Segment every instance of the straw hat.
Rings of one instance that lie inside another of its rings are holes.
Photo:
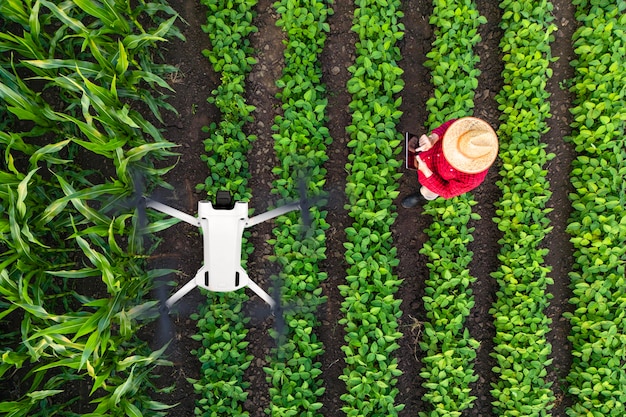
[[[490,167],[496,159],[498,152],[498,139],[496,134],[492,127],[486,122],[480,119],[473,117],[464,117],[455,121],[449,126],[444,135],[442,143],[443,152],[446,159],[452,166],[459,171],[470,174],[481,173]]]

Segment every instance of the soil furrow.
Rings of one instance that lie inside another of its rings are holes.
[[[166,129],[165,137],[181,145],[178,150],[180,158],[175,168],[166,175],[165,181],[173,186],[173,190],[156,190],[150,197],[192,215],[197,214],[197,202],[205,196],[195,191],[196,184],[203,183],[208,174],[206,163],[199,158],[204,152],[202,127],[219,119],[219,111],[206,100],[220,81],[208,60],[202,56],[202,50],[210,47],[209,39],[200,26],[205,23],[206,8],[198,3],[175,1],[170,4],[188,24],[178,23],[179,27],[186,38],[186,42],[173,39],[164,52],[166,63],[179,67],[179,73],[169,80],[176,92],[169,101],[178,111],[178,115],[169,112],[164,114]],[[200,303],[206,302],[206,298],[196,289],[179,301],[170,317],[173,328],[173,339],[167,352],[168,359],[174,363],[174,367],[163,367],[156,384],[161,387],[175,386],[174,391],[157,394],[154,399],[169,404],[178,404],[169,415],[175,416],[189,416],[194,414],[196,396],[192,386],[186,378],[199,379],[201,365],[191,351],[200,347],[200,343],[190,339],[196,332],[195,322],[189,317]],[[150,261],[150,268],[169,268],[179,270],[178,274],[166,278],[178,282],[177,289],[193,277],[202,264],[201,237],[197,228],[182,222],[157,234],[160,244]],[[147,326],[145,339],[156,341],[165,339],[158,321]]]
[[[574,97],[562,84],[574,76],[574,71],[569,63],[574,59],[572,36],[577,27],[575,16],[575,7],[569,1],[555,0],[553,13],[558,30],[552,45],[552,55],[559,59],[551,65],[554,74],[548,83],[547,88],[550,93],[552,118],[548,120],[550,131],[544,135],[544,141],[548,144],[547,151],[559,156],[548,163],[548,178],[552,195],[547,205],[555,210],[548,214],[553,228],[550,238],[545,245],[549,250],[545,263],[551,267],[550,276],[555,283],[547,288],[554,297],[545,313],[552,319],[551,330],[546,337],[552,348],[552,356],[553,362],[546,380],[552,382],[556,400],[552,415],[557,416],[565,415],[565,409],[572,404],[572,400],[568,395],[564,383],[572,363],[571,344],[568,339],[571,329],[569,321],[563,317],[563,313],[574,309],[568,300],[571,296],[569,274],[573,261],[573,248],[569,241],[570,237],[566,230],[571,212],[571,205],[567,194],[574,191],[570,179],[571,163],[575,156],[573,146],[564,140],[571,132],[570,124],[573,118],[569,110]]]
[[[248,156],[249,167],[251,175],[250,186],[252,193],[250,207],[254,209],[254,214],[260,214],[274,207],[278,197],[271,194],[273,177],[272,169],[278,163],[274,149],[274,143],[272,127],[276,116],[281,113],[281,102],[275,97],[279,90],[275,82],[280,78],[284,64],[283,56],[284,48],[282,42],[284,37],[280,28],[276,26],[277,16],[273,8],[273,2],[269,0],[260,0],[256,8],[257,14],[252,23],[259,29],[249,37],[251,44],[257,52],[255,57],[257,61],[247,78],[246,101],[257,108],[253,113],[254,121],[246,126],[247,132],[258,137],[252,144],[252,149]],[[245,314],[251,317],[247,341],[250,343],[247,350],[255,357],[244,376],[250,383],[245,409],[253,417],[266,415],[264,410],[270,406],[269,386],[263,367],[268,365],[267,360],[275,343],[268,332],[274,322],[267,305],[257,296],[252,296],[247,305]],[[250,278],[267,291],[271,291],[271,276],[280,272],[277,266],[267,259],[274,252],[267,241],[272,238],[273,220],[255,226],[251,231],[249,240],[254,249],[248,260],[248,271]]]
[[[326,232],[327,258],[320,266],[321,270],[328,272],[328,277],[322,284],[327,301],[319,315],[321,325],[316,331],[326,350],[321,358],[325,392],[320,399],[323,405],[319,412],[326,417],[340,417],[346,415],[341,411],[342,403],[340,398],[346,391],[345,383],[339,379],[345,366],[344,355],[340,347],[344,345],[345,330],[338,322],[341,317],[340,307],[342,298],[337,286],[345,283],[345,272],[347,267],[344,256],[345,228],[350,226],[352,222],[344,207],[347,202],[345,194],[346,177],[345,166],[348,161],[349,150],[346,145],[350,139],[345,129],[351,121],[348,105],[351,98],[346,89],[346,84],[350,76],[348,68],[354,61],[354,46],[357,36],[351,31],[352,19],[354,12],[353,4],[349,2],[340,2],[334,4],[334,14],[329,17],[327,21],[331,29],[320,57],[323,74],[322,81],[325,85],[328,97],[328,103],[326,111],[328,118],[327,126],[333,141],[327,148],[329,160],[325,165],[327,172],[327,181],[325,189],[329,194],[326,209],[328,213],[326,220],[330,227]]]
[[[491,383],[496,381],[496,377],[492,370],[496,363],[490,354],[493,350],[493,340],[495,333],[493,318],[489,311],[496,298],[497,284],[490,274],[497,269],[499,263],[497,258],[500,248],[498,242],[502,235],[492,220],[495,215],[495,203],[502,195],[496,183],[500,167],[497,160],[482,185],[474,191],[474,197],[478,204],[472,210],[482,216],[480,220],[470,222],[470,226],[475,228],[470,249],[474,253],[470,267],[470,272],[476,279],[471,288],[475,301],[475,305],[466,323],[470,333],[481,345],[477,352],[474,367],[478,379],[472,386],[472,395],[476,396],[473,408],[465,411],[464,416],[493,416],[492,406]],[[503,67],[499,45],[502,33],[499,27],[502,13],[497,3],[486,0],[476,0],[477,8],[481,15],[487,17],[487,23],[478,29],[482,40],[477,46],[475,52],[480,58],[477,68],[481,71],[478,86],[474,100],[475,106],[474,115],[488,121],[496,130],[499,124],[500,113],[494,97],[503,86],[501,75]]]
[[[399,412],[399,416],[414,416],[418,410],[424,409],[422,397],[425,392],[419,375],[423,353],[419,346],[422,335],[422,322],[427,319],[422,299],[425,289],[425,281],[428,277],[427,258],[419,252],[427,238],[424,231],[430,224],[432,219],[422,213],[422,209],[404,209],[399,203],[405,196],[416,191],[418,186],[417,176],[414,171],[405,170],[403,161],[403,175],[400,180],[400,195],[396,202],[398,216],[392,228],[393,238],[398,251],[399,265],[394,272],[404,281],[397,295],[402,301],[400,308],[404,314],[398,320],[403,337],[399,341],[400,347],[395,353],[399,359],[399,368],[404,372],[398,379],[397,387],[399,391],[397,403],[405,404],[405,409]],[[404,14],[402,21],[405,27],[405,34],[399,45],[403,59],[398,63],[404,72],[403,78],[406,84],[402,93],[402,104],[400,109],[403,113],[398,128],[403,134],[406,130],[416,134],[424,133],[427,117],[426,102],[433,94],[433,87],[430,81],[430,72],[424,65],[426,54],[430,51],[433,39],[433,33],[428,19],[433,10],[432,2],[421,1],[419,2],[406,2],[403,10]],[[404,161],[404,152],[397,156]]]

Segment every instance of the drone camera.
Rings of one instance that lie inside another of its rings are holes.
[[[215,204],[213,208],[217,210],[232,210],[234,207],[234,202],[231,195],[229,191],[222,190],[217,192],[216,197]]]

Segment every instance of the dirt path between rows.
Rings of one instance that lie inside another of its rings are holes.
[[[551,94],[551,108],[553,117],[547,122],[551,130],[545,135],[548,151],[558,156],[548,163],[548,178],[553,195],[547,205],[554,209],[549,216],[553,229],[546,244],[549,253],[546,257],[546,262],[553,269],[549,275],[555,282],[546,290],[554,296],[545,312],[552,319],[551,332],[547,334],[547,340],[552,346],[552,365],[547,380],[552,382],[556,400],[552,415],[565,417],[567,408],[573,404],[572,397],[568,396],[565,381],[572,363],[571,344],[567,338],[571,333],[571,324],[562,314],[566,312],[572,312],[575,308],[568,302],[572,295],[569,275],[573,262],[573,247],[569,241],[570,237],[566,230],[572,208],[567,194],[574,191],[570,181],[571,163],[575,157],[574,146],[563,139],[572,133],[570,126],[574,118],[569,110],[572,106],[573,94],[563,88],[575,74],[570,62],[575,58],[571,39],[574,32],[578,27],[578,23],[575,19],[575,6],[568,0],[554,0],[555,23],[558,27],[552,47],[552,55],[559,59],[551,65],[553,76],[546,87]]]

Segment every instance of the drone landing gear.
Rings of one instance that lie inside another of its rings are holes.
[[[268,293],[261,288],[249,278],[247,273],[241,266],[241,251],[244,228],[248,228],[281,215],[301,208],[301,203],[297,202],[282,206],[262,214],[248,218],[248,202],[232,202],[229,192],[218,192],[215,207],[210,201],[198,201],[198,216],[194,217],[159,202],[146,198],[146,206],[201,228],[203,237],[204,252],[203,259],[204,263],[193,279],[188,282],[168,299],[165,304],[168,310],[178,301],[195,287],[201,287],[210,291],[221,292],[234,291],[247,286],[274,309],[276,303]]]

